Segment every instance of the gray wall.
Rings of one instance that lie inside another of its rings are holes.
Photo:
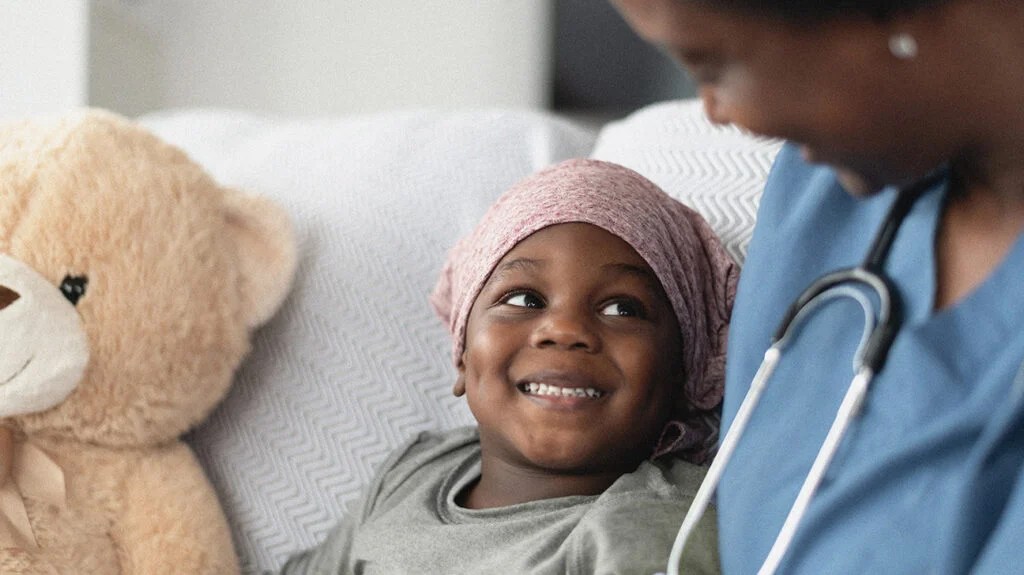
[[[637,37],[607,0],[555,0],[555,34],[554,108],[560,110],[619,115],[656,101],[694,96],[694,86],[667,55]]]

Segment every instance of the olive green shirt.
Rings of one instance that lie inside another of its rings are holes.
[[[320,545],[290,559],[282,572],[288,574],[464,573],[471,574],[653,574],[665,570],[667,558],[679,526],[704,475],[705,469],[677,459],[643,463],[636,471],[622,476],[601,495],[561,497],[490,509],[466,509],[454,502],[458,493],[480,476],[480,446],[476,428],[464,428],[442,433],[423,433],[391,456],[384,464],[357,513],[343,520]],[[688,542],[681,572],[688,574],[720,573],[715,512],[710,509]]]

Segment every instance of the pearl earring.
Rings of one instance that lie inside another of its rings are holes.
[[[893,34],[889,39],[888,43],[891,54],[895,57],[902,60],[910,60],[914,58],[918,55],[919,48],[916,39],[908,33],[903,32]]]

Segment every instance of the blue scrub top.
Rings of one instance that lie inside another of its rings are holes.
[[[1024,241],[1019,237],[1006,258],[984,283],[952,308],[933,312],[936,270],[933,246],[947,182],[942,182],[917,202],[897,235],[886,268],[903,299],[905,320],[882,372],[876,376],[860,416],[851,425],[781,565],[779,573],[1024,573],[1024,473],[1024,375]],[[852,357],[863,328],[863,311],[853,300],[841,299],[825,306],[804,324],[776,371],[723,478],[718,494],[721,557],[725,573],[755,573],[764,560],[829,428],[852,375]],[[868,199],[855,199],[842,190],[831,168],[807,165],[793,146],[783,147],[763,193],[756,227],[740,282],[731,328],[723,425],[730,425],[774,331],[789,305],[811,281],[827,272],[859,264],[896,194],[892,189]]]

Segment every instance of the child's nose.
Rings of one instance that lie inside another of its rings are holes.
[[[594,328],[593,320],[588,314],[575,310],[557,310],[549,308],[542,322],[537,326],[532,335],[532,344],[536,347],[551,347],[569,349],[578,349],[593,352],[599,351],[600,345],[600,339]]]

